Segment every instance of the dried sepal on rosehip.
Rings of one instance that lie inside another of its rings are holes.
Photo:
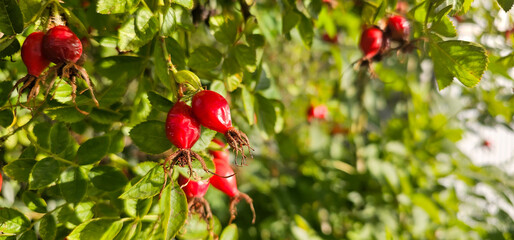
[[[56,65],[49,70],[54,73],[54,74],[67,82],[72,88],[71,98],[78,111],[84,114],[88,114],[87,112],[80,110],[76,104],[77,86],[77,78],[81,78],[87,83],[87,88],[78,94],[81,94],[87,90],[90,91],[92,99],[96,106],[100,106],[94,94],[92,82],[91,82],[86,70],[81,66],[76,63],[82,55],[82,44],[79,38],[66,26],[55,26],[47,31],[43,38],[42,45],[43,45],[42,52],[44,56]],[[48,85],[47,94],[55,83],[55,76]]]
[[[251,154],[252,149],[247,135],[241,131],[234,128],[231,119],[230,108],[226,99],[221,95],[213,91],[208,90],[204,90],[193,95],[192,104],[193,113],[201,124],[206,127],[213,130],[224,134],[228,144],[237,153],[242,155],[242,163],[243,165],[246,158],[243,147],[247,147]]]
[[[27,102],[29,102],[38,95],[40,87],[40,82],[45,80],[45,76],[41,77],[41,75],[45,69],[50,65],[50,61],[42,55],[42,44],[44,33],[42,32],[33,32],[26,38],[22,46],[21,51],[21,56],[24,63],[26,65],[28,74],[24,77],[18,80],[15,84],[11,91],[11,94],[16,88],[19,94],[18,98],[18,102],[23,92],[28,91]]]
[[[229,223],[230,225],[235,218],[236,218],[237,212],[236,206],[242,199],[246,201],[250,206],[253,216],[252,223],[255,223],[256,214],[255,211],[252,198],[246,194],[239,191],[237,187],[237,183],[234,171],[233,170],[228,162],[222,159],[215,158],[214,161],[216,168],[216,175],[212,176],[210,180],[211,185],[226,194],[230,199],[230,205],[229,209],[231,216]]]

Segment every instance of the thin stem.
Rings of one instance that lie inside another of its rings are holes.
[[[74,166],[79,166],[78,164],[71,161],[63,158],[55,154],[38,144],[37,141],[32,134],[28,133],[27,136],[28,138],[35,147],[40,151],[53,158],[58,161]]]

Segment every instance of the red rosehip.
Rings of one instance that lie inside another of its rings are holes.
[[[328,109],[325,105],[321,105],[315,106],[311,105],[308,110],[307,117],[309,122],[310,121],[313,119],[318,119],[325,120],[328,114]]]
[[[190,149],[196,142],[199,138],[201,133],[200,124],[193,115],[191,107],[190,107],[183,102],[178,100],[170,110],[167,116],[166,123],[166,134],[170,142],[172,142],[177,148],[184,149]]]
[[[204,90],[194,95],[192,102],[192,106],[193,112],[197,118],[200,123],[204,126],[208,128],[224,134],[232,127],[232,123],[231,119],[230,110],[228,103],[224,97],[216,92],[208,90]]]
[[[193,112],[195,116],[202,125],[208,128],[224,134],[228,144],[237,154],[241,153],[243,161],[246,157],[243,148],[245,145],[249,150],[253,150],[250,145],[248,137],[242,132],[234,128],[232,125],[230,110],[227,100],[221,95],[213,91],[208,90],[204,90],[195,94],[191,103]]]
[[[410,34],[410,27],[409,23],[406,18],[405,18],[401,16],[395,15],[388,18],[387,23],[386,31],[390,37],[394,40],[401,41],[407,40]]]
[[[243,198],[250,206],[251,210],[253,214],[253,218],[252,223],[254,223],[256,215],[255,210],[253,206],[253,200],[247,194],[240,192],[237,188],[237,182],[235,177],[234,172],[229,163],[221,159],[213,159],[216,166],[216,175],[213,175],[210,179],[210,183],[216,188],[224,193],[230,197],[230,210],[231,216],[229,224],[235,219],[237,211],[236,208],[237,203]]]
[[[82,44],[80,40],[68,27],[64,26],[57,26],[50,29],[45,35],[43,39],[43,53],[46,58],[55,63],[71,62],[74,63],[81,57],[82,53]]]
[[[234,172],[229,163],[224,160],[215,158],[214,161],[216,168],[216,175],[214,175],[210,178],[210,182],[213,186],[221,191],[231,198],[238,194],[237,183],[236,178]],[[231,177],[225,177],[229,175]]]
[[[375,26],[374,26],[363,31],[363,32],[360,39],[360,43],[359,45],[365,56],[364,57],[368,59],[372,58],[380,52],[383,44],[383,34],[382,30]]]
[[[0,174],[0,190],[1,192],[3,181],[3,177],[1,173]]]
[[[26,39],[21,49],[21,56],[23,61],[27,68],[28,74],[38,77],[48,66],[50,63],[50,61],[42,55],[42,44],[43,38],[45,34],[42,32],[32,32]]]
[[[189,199],[197,197],[202,198],[206,193],[210,184],[209,179],[196,181],[191,180],[179,174],[178,181],[185,193],[187,198]]]

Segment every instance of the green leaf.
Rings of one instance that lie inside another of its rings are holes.
[[[185,52],[181,45],[173,38],[170,37],[165,39],[168,54],[171,55],[171,60],[174,65],[178,70],[182,70],[186,68],[186,57]]]
[[[236,21],[228,16],[222,15],[216,15],[218,16],[213,16],[209,18],[209,23],[210,28],[214,31],[214,36],[216,40],[227,45],[232,45],[236,41],[238,24]]]
[[[388,1],[386,0],[382,0],[375,14],[374,18],[374,22],[376,22],[384,17],[388,5]]]
[[[80,202],[73,208],[71,208],[71,204],[66,205],[62,207],[58,210],[57,214],[57,218],[59,223],[65,223],[67,228],[74,228],[79,225],[91,219],[93,216],[92,208],[94,207],[94,202]]]
[[[36,161],[35,160],[27,159],[22,159],[11,162],[5,166],[3,168],[4,173],[11,178],[19,182],[27,182],[29,181],[29,177],[33,167],[36,163]]]
[[[264,133],[269,137],[273,135],[275,131],[275,126],[277,119],[276,113],[272,102],[259,94],[256,94],[255,97],[257,120],[259,128]]]
[[[79,167],[70,167],[60,174],[60,178],[59,185],[60,191],[65,200],[70,203],[76,203],[80,202],[86,193],[88,180],[87,176],[83,169]]]
[[[220,240],[237,240],[238,238],[238,230],[236,225],[235,224],[231,224],[226,227],[225,228],[222,232],[220,238]]]
[[[186,222],[187,224],[179,231],[178,235],[179,239],[204,239],[208,238],[209,234],[209,230],[208,229],[209,225],[213,226],[212,231],[218,234],[221,230],[220,224],[218,219],[214,215],[211,219],[208,224],[206,220],[202,219],[198,213],[194,213],[192,214],[188,214],[188,218]]]
[[[125,137],[124,133],[120,130],[116,131],[112,131],[106,134],[110,139],[110,141],[108,153],[114,153],[114,154],[122,152],[125,146]]]
[[[448,16],[444,16],[440,21],[436,22],[435,22],[431,25],[430,30],[445,37],[456,37],[457,33],[455,27],[451,21],[450,20]]]
[[[89,115],[90,118],[95,121],[102,124],[111,124],[115,122],[120,120],[122,116],[120,113],[113,111],[109,109],[97,108],[93,108],[93,109]]]
[[[246,45],[241,44],[237,44],[239,45],[236,45],[234,50],[235,52],[235,56],[239,65],[243,67],[249,72],[254,72],[256,69],[257,60],[256,53],[255,49],[253,49]]]
[[[101,136],[99,137],[92,138],[83,143],[79,148],[77,152],[77,160],[78,164],[82,165],[86,165],[95,163],[99,161],[108,153],[110,142],[110,138],[107,136]]]
[[[19,160],[23,159],[27,159],[31,160],[35,158],[37,153],[36,152],[36,148],[32,145],[24,149],[20,156],[19,155]],[[35,160],[34,163],[35,165]],[[30,170],[29,171],[30,173]]]
[[[22,195],[22,200],[29,209],[36,212],[41,213],[46,213],[47,209],[47,205],[44,199],[42,198],[37,194],[33,192],[29,191],[25,191]]]
[[[171,101],[154,91],[150,91],[149,93],[148,91],[148,98],[153,108],[157,110],[162,112],[166,112],[166,113],[173,107],[173,103]]]
[[[514,4],[514,0],[497,0],[498,3],[505,12],[507,12],[511,9]]]
[[[175,3],[184,7],[190,10],[193,9],[194,5],[194,1],[192,0],[173,0],[173,3]]]
[[[165,36],[171,37],[174,32],[175,32],[176,26],[175,14],[173,9],[171,6],[167,6],[166,9],[162,10],[163,12],[163,19],[161,27],[161,33]]]
[[[199,70],[205,71],[206,70],[210,70],[215,68],[221,63],[222,59],[222,54],[217,50],[211,47],[205,46],[200,46],[193,51],[189,60],[189,66],[194,69]]]
[[[434,69],[439,88],[441,90],[448,86],[452,81],[455,76],[462,84],[468,87],[474,87],[480,80],[487,67],[488,59],[485,49],[480,45],[474,43],[456,40],[437,42],[430,40],[430,51],[432,59],[434,63]]]
[[[182,84],[187,84],[191,86],[194,90],[198,90],[202,88],[202,85],[200,80],[198,76],[192,72],[187,70],[181,70],[176,73],[175,76],[177,83]]]
[[[30,222],[25,215],[24,215],[17,210],[9,208],[0,208],[0,232],[10,234],[8,233],[15,234],[20,233],[26,230],[30,227]]]
[[[153,168],[142,178],[135,184],[123,193],[119,198],[124,199],[143,199],[153,197],[159,193],[164,183],[164,171],[161,165],[158,165]]]
[[[57,230],[57,224],[55,218],[52,214],[48,213],[40,220],[39,233],[42,239],[45,240],[53,240],[56,238]]]
[[[50,107],[45,109],[45,114],[47,114],[52,120],[61,121],[67,123],[72,123],[80,121],[84,119],[85,115],[81,113],[77,110],[75,106],[61,105],[62,106]]]
[[[159,23],[158,19],[154,16],[151,10],[145,7],[142,7],[136,12],[135,17],[129,19],[123,24],[119,30],[119,41],[118,45],[121,51],[133,51],[137,50],[141,47],[147,43],[152,39],[159,29]]]
[[[33,132],[37,139],[37,143],[42,147],[46,149],[49,149],[50,144],[49,143],[50,139],[49,134],[50,136],[50,131],[52,127],[52,125],[47,122],[39,122],[33,127]]]
[[[13,86],[11,82],[9,81],[4,81],[0,82],[0,106],[2,106],[8,101],[10,97],[9,94]]]
[[[0,31],[6,35],[13,35],[17,33],[21,33],[23,30],[23,16],[19,7],[15,0],[0,0]]]
[[[157,41],[156,47],[155,45],[153,55],[155,70],[155,74],[160,81],[167,89],[171,90],[173,90],[171,89],[175,87],[171,85],[171,78],[170,71],[167,60],[167,56],[164,56],[162,45]]]
[[[282,17],[282,34],[286,34],[290,32],[292,28],[293,28],[297,25],[300,20],[301,16],[301,14],[294,10],[289,10],[285,12],[285,13]]]
[[[12,123],[14,119],[14,116],[12,111],[7,109],[3,109],[5,110],[0,110],[0,126],[4,127],[5,128],[9,127]]]
[[[37,189],[45,187],[49,185],[54,182],[58,178],[60,173],[59,168],[59,163],[54,158],[48,157],[37,162],[32,169],[30,176],[29,183],[29,189]]]
[[[21,46],[20,45],[19,41],[15,38],[14,38],[5,42],[5,44],[0,43],[0,59],[5,57],[14,55],[15,53],[19,51]],[[8,95],[5,97],[9,97]]]
[[[60,122],[59,122],[51,127],[49,135],[50,139],[50,149],[53,153],[58,154],[64,151],[68,145],[70,141],[70,135],[68,129],[64,123]]]
[[[188,206],[187,199],[182,189],[178,186],[174,184],[169,184],[164,190],[162,196],[160,200],[160,205],[163,210],[162,226],[164,233],[164,239],[172,239],[184,225],[187,219],[188,213]]]
[[[114,56],[100,59],[95,65],[95,70],[103,76],[111,80],[118,82],[125,82],[125,80],[131,80],[137,77],[143,70],[145,66],[144,61],[141,57],[121,55],[122,56]]]
[[[89,177],[94,186],[99,189],[106,191],[116,191],[122,188],[126,185],[128,181],[125,175],[121,171],[114,167],[108,166],[99,166],[92,168],[89,172]]]
[[[313,38],[314,36],[313,25],[312,21],[302,14],[300,21],[300,22],[297,27],[297,28],[304,43],[307,47],[310,47],[312,44]]]
[[[242,89],[241,96],[246,117],[249,124],[252,125],[254,124],[254,116],[255,112],[254,107],[255,98],[253,94],[248,90],[246,86],[241,88]]]
[[[462,14],[466,13],[470,8],[473,1],[474,0],[445,0],[447,5],[452,5],[454,10],[459,13]],[[510,1],[512,2],[512,0],[507,0]],[[497,0],[500,1],[502,0]],[[511,4],[512,6],[512,3]]]
[[[137,125],[130,131],[130,137],[139,148],[141,151],[154,154],[158,154],[164,152],[172,147],[171,143],[166,136],[165,123],[158,121],[152,120],[150,121],[144,122]]]
[[[260,48],[264,47],[266,41],[265,40],[264,36],[260,34],[250,34],[246,36],[246,39],[251,48]]]
[[[146,215],[152,206],[152,203],[153,199],[151,198],[148,198],[144,199],[125,199],[124,204],[125,210],[128,215],[134,217],[142,217]]]
[[[123,225],[122,221],[118,219],[104,218],[95,218],[81,224],[71,232],[67,239],[72,240],[110,240],[114,238],[120,231]]]
[[[135,7],[139,4],[140,0],[99,0],[97,3],[97,12],[101,14],[113,14],[124,13],[129,11],[134,7]]]
[[[201,133],[200,137],[191,149],[196,152],[199,152],[205,150],[209,145],[212,140],[217,133],[216,131],[206,128],[202,126],[201,129]]]
[[[39,0],[19,0],[19,5],[21,12],[22,12],[25,24],[26,24],[33,19],[39,11],[41,7],[41,1]]]
[[[29,230],[25,232],[20,236],[21,237],[17,239],[19,240],[36,240],[38,239],[35,232],[33,230]]]

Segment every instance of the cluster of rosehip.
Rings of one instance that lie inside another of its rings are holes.
[[[229,146],[236,152],[236,156],[242,154],[242,165],[246,157],[243,147],[247,147],[251,154],[252,149],[246,134],[234,128],[232,124],[230,109],[227,100],[221,95],[213,91],[207,90],[202,90],[194,95],[191,102],[191,106],[189,106],[183,101],[179,99],[170,110],[167,116],[166,123],[166,134],[171,143],[179,149],[166,158],[163,164],[165,175],[165,180],[172,175],[172,170],[175,165],[182,167],[188,166],[190,175],[188,178],[180,176],[179,181],[189,199],[189,205],[191,212],[199,212],[204,218],[209,218],[211,214],[209,206],[203,197],[210,183],[214,186],[222,191],[232,198],[230,206],[231,215],[231,222],[235,217],[235,206],[241,199],[245,199],[251,206],[252,201],[250,197],[238,191],[234,173],[228,162],[228,153],[214,153],[214,162],[216,166],[216,172],[213,172],[208,169],[202,157],[191,149],[201,135],[201,125],[223,134]],[[205,171],[213,174],[212,178],[206,180],[195,181],[190,179],[193,174],[192,157],[200,162]],[[166,180],[163,187],[163,189],[166,184]]]
[[[384,30],[377,26],[373,26],[368,28],[363,31],[360,40],[359,46],[364,55],[360,62],[366,62],[379,61],[392,50],[408,50],[410,46],[409,42],[410,26],[406,18],[398,15],[393,15],[387,19],[386,29]],[[395,48],[391,48],[391,43],[392,41],[398,44]]]
[[[41,85],[46,85],[46,97],[55,83],[56,75],[66,81],[72,88],[71,97],[77,108],[83,115],[88,113],[78,109],[75,102],[77,87],[76,77],[84,79],[88,87],[86,90],[90,90],[93,101],[98,107],[98,102],[95,98],[89,76],[84,68],[76,64],[82,54],[82,44],[78,37],[66,26],[55,26],[45,33],[37,31],[30,34],[26,39],[21,49],[21,57],[28,70],[28,74],[24,77],[16,82],[11,92],[17,89],[19,95],[18,100],[24,92],[28,92],[27,99],[27,103],[38,95]],[[50,65],[50,61],[56,64],[47,71],[43,73],[46,68]]]

